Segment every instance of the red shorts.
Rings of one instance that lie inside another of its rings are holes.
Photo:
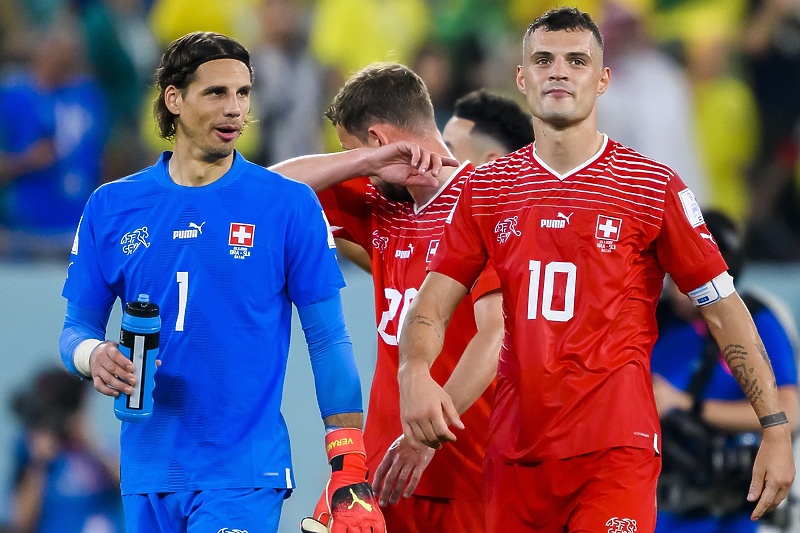
[[[460,500],[441,498],[432,498],[420,496],[413,496],[409,498],[401,498],[396,505],[390,505],[381,508],[384,515],[388,533],[447,533],[458,532],[479,533],[485,531],[485,523],[484,504],[479,501]]]
[[[625,447],[619,447],[561,460],[550,460],[531,465],[508,464],[498,459],[486,458],[484,471],[487,529],[489,533],[534,531],[541,533],[652,533],[656,523],[656,487],[662,459],[651,450]]]

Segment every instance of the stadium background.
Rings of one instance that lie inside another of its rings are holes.
[[[429,85],[440,124],[448,118],[454,98],[483,85],[521,100],[512,82],[523,30],[536,15],[563,2],[539,0],[1,0],[0,5],[0,83],[19,73],[33,72],[35,55],[61,56],[57,68],[89,77],[101,88],[108,105],[107,118],[95,126],[105,142],[100,152],[81,155],[101,162],[95,182],[109,181],[152,163],[159,151],[170,147],[156,138],[149,115],[152,73],[161,49],[173,38],[197,29],[218,31],[242,40],[252,51],[256,78],[253,106],[254,122],[238,145],[248,158],[266,165],[303,153],[338,150],[336,139],[321,114],[345,76],[374,60],[392,60],[411,65]],[[606,58],[612,69],[611,90],[600,99],[600,127],[613,137],[674,166],[695,191],[702,205],[724,210],[748,228],[747,253],[752,261],[739,285],[760,286],[783,298],[797,320],[800,315],[800,209],[797,120],[800,110],[800,0],[579,0],[566,3],[591,12],[606,35]],[[45,364],[57,362],[57,342],[66,302],[59,296],[66,271],[65,250],[35,248],[36,228],[27,228],[21,239],[11,215],[0,208],[0,505],[0,527],[8,520],[13,440],[20,431],[8,408],[9,395]],[[284,399],[284,412],[291,435],[298,488],[285,505],[280,531],[293,533],[300,518],[311,510],[328,475],[322,444],[322,429],[310,382],[311,374],[302,334],[296,320]],[[346,316],[358,359],[366,399],[374,362],[375,338],[371,281],[349,264],[342,264],[348,284],[343,295]],[[93,419],[98,432],[113,448],[119,432],[108,397],[92,395]],[[18,116],[0,113],[0,207],[7,191],[2,182],[8,139],[28,116],[17,109]],[[119,309],[110,323],[108,338],[118,337]],[[766,69],[775,55],[778,71]]]

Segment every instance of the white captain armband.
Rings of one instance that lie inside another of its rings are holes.
[[[102,341],[95,339],[88,339],[81,342],[76,348],[73,355],[73,362],[78,372],[88,379],[92,379],[92,374],[90,368],[90,356],[92,352]]]
[[[711,304],[732,294],[735,290],[732,276],[726,272],[723,273],[701,286],[691,291],[687,294],[692,301],[694,305],[700,307]]]

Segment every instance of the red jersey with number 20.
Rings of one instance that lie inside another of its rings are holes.
[[[427,268],[438,253],[446,218],[451,214],[466,179],[474,167],[466,162],[427,204],[417,208],[412,202],[393,202],[386,199],[365,179],[350,180],[321,193],[320,198],[335,235],[359,244],[370,253],[375,295],[375,306],[378,335],[378,354],[371,388],[364,435],[369,471],[374,474],[387,449],[402,432],[399,409],[398,364],[398,338],[405,315],[427,272]],[[458,440],[437,451],[422,477],[414,493],[421,496],[481,500],[481,476],[488,421],[494,389],[493,384],[461,417],[467,429],[457,433]],[[472,303],[488,292],[499,289],[499,281],[490,266],[472,287],[471,296],[466,297],[457,308],[446,333],[443,350],[431,369],[431,375],[440,385],[446,382],[466,347],[477,331]]]
[[[475,170],[465,187],[431,269],[470,286],[489,258],[500,279],[506,323],[506,337],[500,359],[495,404],[490,423],[490,452],[512,462],[534,462],[546,459],[571,457],[602,449],[621,446],[658,449],[658,420],[650,376],[650,354],[657,335],[654,309],[667,271],[684,293],[699,287],[725,271],[726,265],[708,231],[692,194],[673,170],[605,137],[600,151],[585,164],[561,176],[536,157],[532,144]]]

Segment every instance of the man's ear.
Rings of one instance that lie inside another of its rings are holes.
[[[178,88],[173,85],[169,85],[164,91],[164,98],[165,104],[168,110],[175,115],[180,115],[180,111],[182,100],[181,92]]]
[[[384,124],[376,124],[368,128],[368,134],[367,145],[373,147],[379,147],[392,143],[391,127]]]

